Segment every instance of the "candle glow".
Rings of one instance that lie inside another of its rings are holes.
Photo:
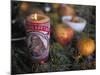
[[[35,12],[34,16],[34,19],[37,20],[37,14]]]
[[[37,16],[36,12],[34,15],[33,14],[31,18],[34,20],[37,20]]]

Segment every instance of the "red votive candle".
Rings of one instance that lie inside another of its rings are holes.
[[[27,37],[27,41],[28,47],[32,56],[32,62],[35,63],[41,63],[41,61],[46,61],[48,57],[49,53],[49,46],[50,32],[50,21],[49,17],[44,15],[38,14],[32,14],[28,16],[26,20],[26,25]]]

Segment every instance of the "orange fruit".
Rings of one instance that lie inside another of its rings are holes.
[[[95,44],[94,40],[93,40],[90,38],[87,38],[79,40],[77,46],[81,55],[84,56],[88,56],[92,54],[95,50]]]

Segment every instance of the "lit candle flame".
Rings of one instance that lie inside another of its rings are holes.
[[[32,14],[32,19],[35,20],[37,20],[37,15],[36,12],[33,16]]]
[[[34,16],[34,19],[37,20],[37,14],[35,12]]]

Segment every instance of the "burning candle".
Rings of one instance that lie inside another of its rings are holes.
[[[26,21],[26,25],[27,37],[27,41],[28,47],[32,55],[32,59],[33,63],[39,62],[40,64],[41,61],[45,61],[47,58],[49,54],[49,45],[50,31],[50,21],[49,17],[48,17],[44,15],[38,14],[34,13],[36,14],[31,14],[31,15],[27,17]]]

